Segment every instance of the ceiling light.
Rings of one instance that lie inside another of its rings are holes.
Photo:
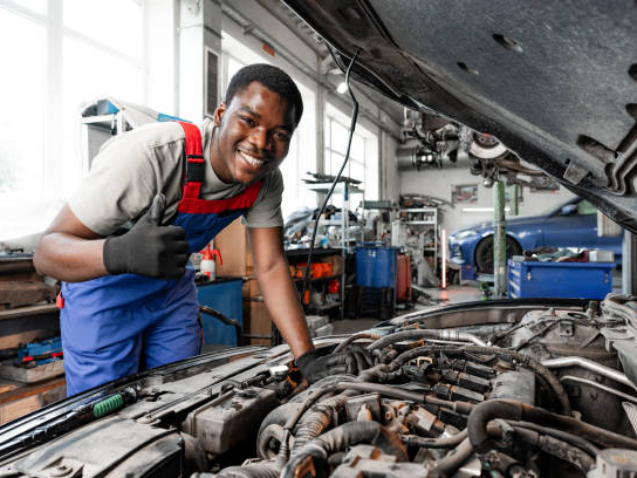
[[[344,82],[339,83],[339,84],[337,87],[337,92],[340,94],[344,94],[347,92],[348,88],[346,82],[342,81]]]

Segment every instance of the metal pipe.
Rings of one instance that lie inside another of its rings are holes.
[[[384,336],[367,347],[371,350],[379,349],[391,344],[405,340],[420,339],[435,339],[466,342],[471,342],[481,347],[486,347],[486,343],[477,336],[473,334],[444,329],[440,330],[436,329],[410,329]]]
[[[599,374],[637,390],[637,386],[632,383],[625,374],[591,360],[575,356],[571,356],[567,357],[562,357],[546,360],[541,362],[546,368],[561,368],[574,366],[578,366],[588,370]]]
[[[602,384],[580,377],[567,375],[560,378],[561,382],[569,381],[574,382],[585,384],[594,387],[635,403],[637,403],[637,397],[624,393]]]
[[[494,257],[493,267],[494,279],[494,298],[501,299],[505,297],[507,288],[506,242],[505,204],[504,183],[498,180],[494,184],[493,192],[494,196],[494,247],[493,251]]]

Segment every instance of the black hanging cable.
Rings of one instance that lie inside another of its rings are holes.
[[[359,106],[357,101],[350,86],[350,75],[351,71],[360,50],[357,48],[350,62],[345,75],[345,81],[351,99],[353,103],[353,107],[349,132],[349,136],[347,146],[345,157],[341,166],[324,200],[320,210],[315,219],[307,262],[307,267],[304,273],[304,282],[303,291],[301,297],[302,303],[309,288],[310,274],[313,253],[315,245],[316,236],[320,219],[335,188],[340,179],[349,159],[351,145],[356,124]],[[342,214],[349,214],[349,211],[342,211]],[[344,307],[343,303],[340,307]],[[346,232],[342,231],[343,235]],[[345,286],[343,283],[341,287]]]

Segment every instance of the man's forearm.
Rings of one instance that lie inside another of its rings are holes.
[[[103,260],[103,249],[104,239],[82,239],[66,233],[57,232],[45,234],[42,238],[34,254],[34,264],[38,272],[68,282],[78,282],[88,280],[107,275]]]
[[[257,276],[258,282],[267,307],[277,327],[288,344],[293,354],[297,358],[313,348],[305,317],[296,289],[290,276],[289,270],[286,261],[283,260],[267,271],[258,271]]]

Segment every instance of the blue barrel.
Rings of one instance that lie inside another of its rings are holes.
[[[357,285],[366,287],[385,288],[387,287],[396,288],[397,272],[397,258],[398,248],[381,245],[374,243],[365,243],[356,247],[356,275]]]

